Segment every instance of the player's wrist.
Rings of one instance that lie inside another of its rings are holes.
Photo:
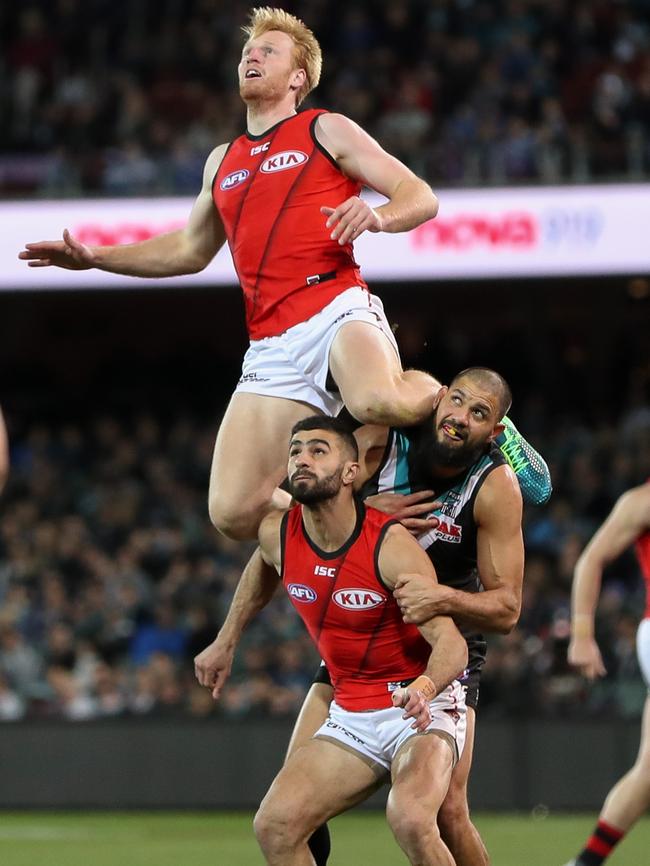
[[[592,615],[588,614],[574,614],[571,621],[571,636],[573,640],[589,639],[594,637],[594,619]]]
[[[437,694],[437,688],[433,680],[428,676],[423,674],[419,676],[409,684],[408,689],[420,692],[427,702],[433,700]]]
[[[461,606],[464,600],[461,596],[460,600],[457,597],[460,593],[452,588],[439,583],[436,587],[435,606],[435,615],[451,616],[462,615],[463,611]]]
[[[230,629],[223,625],[212,643],[218,645],[225,651],[230,652],[234,652],[241,636],[241,630],[234,628]]]

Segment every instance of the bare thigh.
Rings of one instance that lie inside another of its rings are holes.
[[[286,475],[289,438],[291,427],[303,418],[319,413],[311,406],[283,398],[236,392],[231,399],[218,432],[213,457],[210,481],[209,502],[210,516],[215,526],[225,534],[238,539],[255,538],[259,523],[273,500],[274,492]]]
[[[279,824],[291,823],[299,835],[305,839],[319,826],[330,818],[348,809],[367,798],[380,784],[375,771],[356,753],[320,738],[311,740],[291,754],[272,784],[260,807],[257,820]]]
[[[331,373],[340,391],[341,397],[350,413],[361,423],[398,426],[418,423],[431,413],[439,384],[429,374],[414,370],[404,371],[395,347],[386,334],[377,327],[367,322],[352,321],[342,325],[337,332],[330,349],[329,362]]]
[[[314,683],[308,692],[302,706],[294,727],[287,750],[287,760],[302,746],[307,744],[314,734],[326,722],[329,711],[329,707],[333,697],[333,688],[325,683]]]
[[[433,733],[411,737],[395,756],[392,767],[392,784],[388,805],[389,812],[416,809],[433,818],[437,813],[449,787],[453,764],[453,754],[449,741]]]
[[[383,391],[403,373],[401,362],[394,348],[385,334],[377,327],[367,322],[353,321],[345,324],[340,327],[333,341],[330,351],[329,362],[332,375],[339,387],[342,399],[348,408],[355,402],[355,395],[360,389],[379,390]]]

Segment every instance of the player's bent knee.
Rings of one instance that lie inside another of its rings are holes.
[[[362,424],[385,424],[394,413],[395,406],[387,397],[386,393],[379,390],[361,390],[357,393],[345,396],[346,407],[355,419]]]
[[[264,513],[264,508],[261,504],[257,507],[244,507],[238,503],[231,503],[220,497],[211,495],[208,504],[209,516],[214,527],[224,535],[231,539],[241,541],[256,538],[259,524]]]
[[[277,804],[273,800],[269,801],[264,800],[254,818],[253,825],[256,838],[263,851],[277,854],[294,848],[305,834],[301,833],[299,820],[295,809],[287,808]]]
[[[408,808],[403,807],[390,809],[387,813],[388,822],[396,839],[405,850],[412,851],[423,850],[430,846],[433,840],[439,840],[440,836],[435,817],[429,810],[422,810],[414,803],[413,806]]]

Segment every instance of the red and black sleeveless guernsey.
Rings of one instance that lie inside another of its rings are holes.
[[[322,110],[307,110],[279,122],[261,135],[244,134],[230,144],[213,181],[213,199],[224,225],[235,268],[244,294],[247,326],[250,337],[255,340],[279,334],[314,315],[345,290],[353,286],[367,287],[354,260],[352,244],[341,246],[330,238],[331,229],[325,227],[326,218],[320,211],[321,206],[336,207],[351,196],[359,195],[362,186],[343,174],[332,157],[316,140],[314,126]]]
[[[391,692],[399,684],[417,677],[425,670],[432,649],[414,625],[405,624],[391,591],[382,583],[378,565],[379,551],[387,530],[396,520],[358,502],[356,527],[343,548],[329,553],[319,549],[308,536],[303,523],[301,506],[294,507],[285,516],[282,523],[282,578],[292,603],[303,620],[329,671],[336,701],[345,710],[360,711],[391,707]]]
[[[635,546],[636,553],[645,582],[646,592],[646,606],[644,614],[644,618],[650,618],[650,530],[648,530],[637,539]],[[650,483],[650,478],[647,483]]]

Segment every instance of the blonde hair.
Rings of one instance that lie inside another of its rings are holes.
[[[300,105],[310,91],[318,85],[320,79],[322,64],[322,55],[320,46],[313,32],[305,25],[303,21],[279,8],[269,7],[258,7],[251,10],[250,17],[250,24],[241,28],[249,40],[258,37],[271,30],[283,32],[291,38],[294,44],[293,54],[297,69],[305,69],[306,79],[305,83],[296,94],[296,106]]]

